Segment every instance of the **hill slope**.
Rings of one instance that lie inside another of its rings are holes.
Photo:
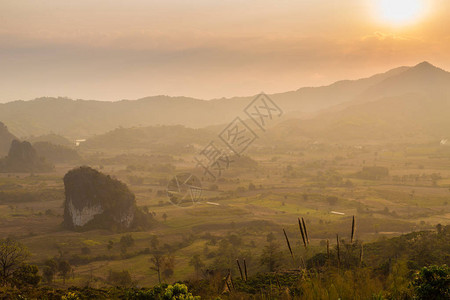
[[[348,103],[332,108],[309,120],[288,120],[277,126],[270,133],[273,138],[295,140],[300,138],[321,139],[336,141],[355,140],[362,142],[367,142],[383,140],[394,141],[399,140],[403,141],[436,140],[450,136],[450,74],[427,63],[422,63],[399,74],[386,79],[368,89],[354,100]]]
[[[16,101],[0,105],[0,117],[10,128],[12,132],[19,136],[41,135],[52,132],[74,139],[85,138],[121,127],[165,125],[182,125],[196,128],[227,123],[242,113],[243,109],[249,104],[253,97],[239,97],[228,99],[224,98],[207,101],[192,98],[180,97],[154,96],[132,101],[125,100],[116,102],[110,102],[75,100],[64,98],[41,98],[30,101]],[[408,67],[401,67],[382,74],[359,80],[337,82],[329,86],[313,88],[304,88],[294,91],[270,95],[277,104],[287,113],[314,113],[327,108],[354,100],[372,86],[378,84],[391,77],[400,75],[406,71]]]
[[[160,150],[171,149],[172,152],[182,151],[191,145],[196,144],[205,144],[214,137],[215,131],[211,129],[197,129],[187,128],[178,124],[177,126],[157,126],[130,128],[119,128],[103,134],[95,136],[80,145],[81,149],[137,149]]]
[[[409,94],[402,96],[392,97],[351,107],[340,112],[323,114],[311,120],[289,120],[271,130],[272,136],[281,136],[287,140],[295,140],[301,137],[305,137],[316,140],[343,141],[355,140],[359,142],[384,141],[422,141],[439,140],[450,135],[450,119],[447,114],[450,110],[450,98],[435,98],[414,94]]]

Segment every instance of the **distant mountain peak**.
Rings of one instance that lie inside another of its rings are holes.
[[[424,61],[416,65],[416,67],[426,66],[431,67],[436,67],[427,61]]]
[[[446,72],[446,71],[442,69],[435,66],[427,61],[424,61],[420,63],[413,67],[411,68],[414,70],[421,70],[425,71],[430,70],[437,70],[441,71]]]

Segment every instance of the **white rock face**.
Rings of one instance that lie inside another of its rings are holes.
[[[127,228],[129,228],[134,218],[134,207],[130,207],[128,211],[121,214],[121,216],[120,220],[115,220],[117,221]]]
[[[76,208],[73,204],[71,200],[69,200],[68,203],[68,207],[69,213],[75,226],[83,226],[93,219],[96,215],[103,213],[103,208],[99,205],[91,206],[89,207],[87,206],[80,210]]]

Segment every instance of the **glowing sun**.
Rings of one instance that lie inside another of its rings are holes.
[[[425,13],[425,7],[424,0],[379,0],[379,11],[380,17],[384,22],[388,22],[394,25],[402,25],[407,24],[418,21]]]

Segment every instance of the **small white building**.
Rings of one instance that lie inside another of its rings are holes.
[[[75,144],[77,147],[82,143],[86,141],[86,139],[77,139],[75,142]]]

